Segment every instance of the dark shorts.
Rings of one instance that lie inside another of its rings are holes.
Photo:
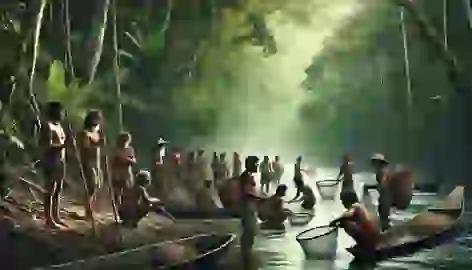
[[[308,201],[303,201],[302,205],[301,203],[302,208],[308,210],[313,209],[314,205],[315,205],[315,201],[311,200],[306,200]]]
[[[132,187],[133,185],[133,179],[131,174],[130,174],[126,176],[120,175],[113,175],[112,178],[112,183],[113,187],[115,190],[120,189],[118,190],[124,189],[128,189]]]
[[[56,188],[61,188],[65,177],[66,171],[66,165],[65,160],[56,160],[52,162],[43,162],[42,164],[42,168],[45,180],[45,186],[46,190],[51,190],[55,184],[56,184],[60,185]]]
[[[269,173],[262,173],[261,176],[261,184],[266,184],[270,183],[271,179],[271,174]]]
[[[297,189],[302,189],[304,186],[304,182],[302,177],[294,177],[293,181]]]

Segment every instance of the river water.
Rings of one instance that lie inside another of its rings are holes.
[[[342,213],[343,209],[339,200],[333,201],[322,201],[318,199],[315,218],[306,227],[291,227],[287,223],[287,232],[282,235],[273,235],[262,233],[256,237],[255,249],[264,263],[260,270],[275,270],[279,269],[290,270],[310,270],[315,269],[326,270],[359,269],[350,264],[353,258],[345,249],[353,245],[354,241],[341,230],[339,232],[336,258],[332,260],[307,260],[299,244],[295,239],[297,233],[311,227],[328,224],[330,220]],[[472,269],[472,235],[465,232],[454,241],[434,249],[422,251],[409,257],[394,259],[380,263],[371,269],[404,269],[425,270],[432,269],[436,270],[449,269],[453,270]],[[397,222],[411,218],[414,214],[419,212],[435,200],[436,196],[415,196],[413,200],[414,206],[406,211],[393,212],[392,219]],[[361,193],[361,183],[373,181],[372,175],[363,173],[355,175],[356,185],[359,193]],[[326,169],[317,171],[318,179],[334,178],[338,172],[333,169]],[[291,180],[291,171],[286,171],[283,182],[289,186],[288,197],[294,196],[294,190]],[[363,197],[368,208],[373,208],[372,202],[375,197],[370,198],[371,194]],[[307,183],[311,183],[315,191],[314,179],[306,179]],[[293,210],[297,210],[298,205],[286,205]],[[472,216],[472,212],[466,212],[466,219]],[[472,227],[471,223],[467,228]]]

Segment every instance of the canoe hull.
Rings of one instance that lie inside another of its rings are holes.
[[[458,203],[460,203],[460,207],[455,209],[451,208],[447,209],[447,203],[444,203],[446,208],[439,210],[430,209],[425,212],[419,214],[415,217],[418,217],[427,213],[438,213],[447,216],[455,221],[451,223],[438,232],[429,234],[422,237],[418,237],[415,241],[410,241],[397,245],[388,245],[385,247],[376,249],[375,251],[370,252],[366,252],[355,246],[347,249],[355,258],[359,262],[370,262],[368,263],[376,262],[392,258],[410,255],[420,250],[434,248],[451,240],[458,235],[462,231],[464,224],[462,219],[464,210],[463,191],[461,196],[459,196]],[[449,204],[454,201],[452,199]],[[456,190],[451,193],[452,195]],[[395,229],[395,225],[394,227],[391,229]]]
[[[56,269],[65,270],[97,270],[120,269],[180,269],[184,270],[199,269],[207,269],[209,270],[218,269],[218,261],[227,251],[231,243],[235,241],[236,235],[231,234],[223,235],[198,235],[171,241],[148,245],[129,250],[71,262],[42,268],[36,268],[36,270]],[[198,253],[189,259],[179,262],[166,262],[166,258],[159,255],[167,247],[174,244],[186,246],[191,245]]]

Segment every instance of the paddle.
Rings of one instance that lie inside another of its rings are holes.
[[[177,221],[175,217],[166,210],[165,209],[164,207],[158,207],[155,211],[156,213],[161,215],[169,219],[174,223],[177,223]]]

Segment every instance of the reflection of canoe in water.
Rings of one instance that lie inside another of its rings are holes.
[[[319,193],[324,200],[333,200],[339,192],[339,184],[340,182],[336,180],[329,179],[327,180],[317,181],[316,183]]]
[[[362,250],[357,246],[348,248],[348,251],[361,261],[378,261],[401,256],[409,255],[422,249],[435,247],[454,237],[463,225],[462,220],[464,209],[464,187],[458,186],[443,200],[439,201],[427,210],[417,215],[412,219],[399,225],[393,227],[381,234],[381,239],[374,252],[366,252]]]
[[[60,265],[46,267],[38,269],[85,270],[118,269],[210,269],[217,269],[217,262],[225,253],[228,247],[234,240],[236,236],[231,234],[223,235],[214,235],[198,235],[186,238],[153,244],[89,259],[76,261]]]
[[[314,211],[309,211],[311,212],[300,212],[296,213],[292,212],[289,216],[288,218],[291,225],[294,226],[304,226],[306,225],[313,219],[314,215]]]
[[[327,226],[321,226],[313,228],[303,231],[296,236],[296,239],[300,244],[307,257],[326,258],[331,258],[335,256],[337,247],[338,228]]]

